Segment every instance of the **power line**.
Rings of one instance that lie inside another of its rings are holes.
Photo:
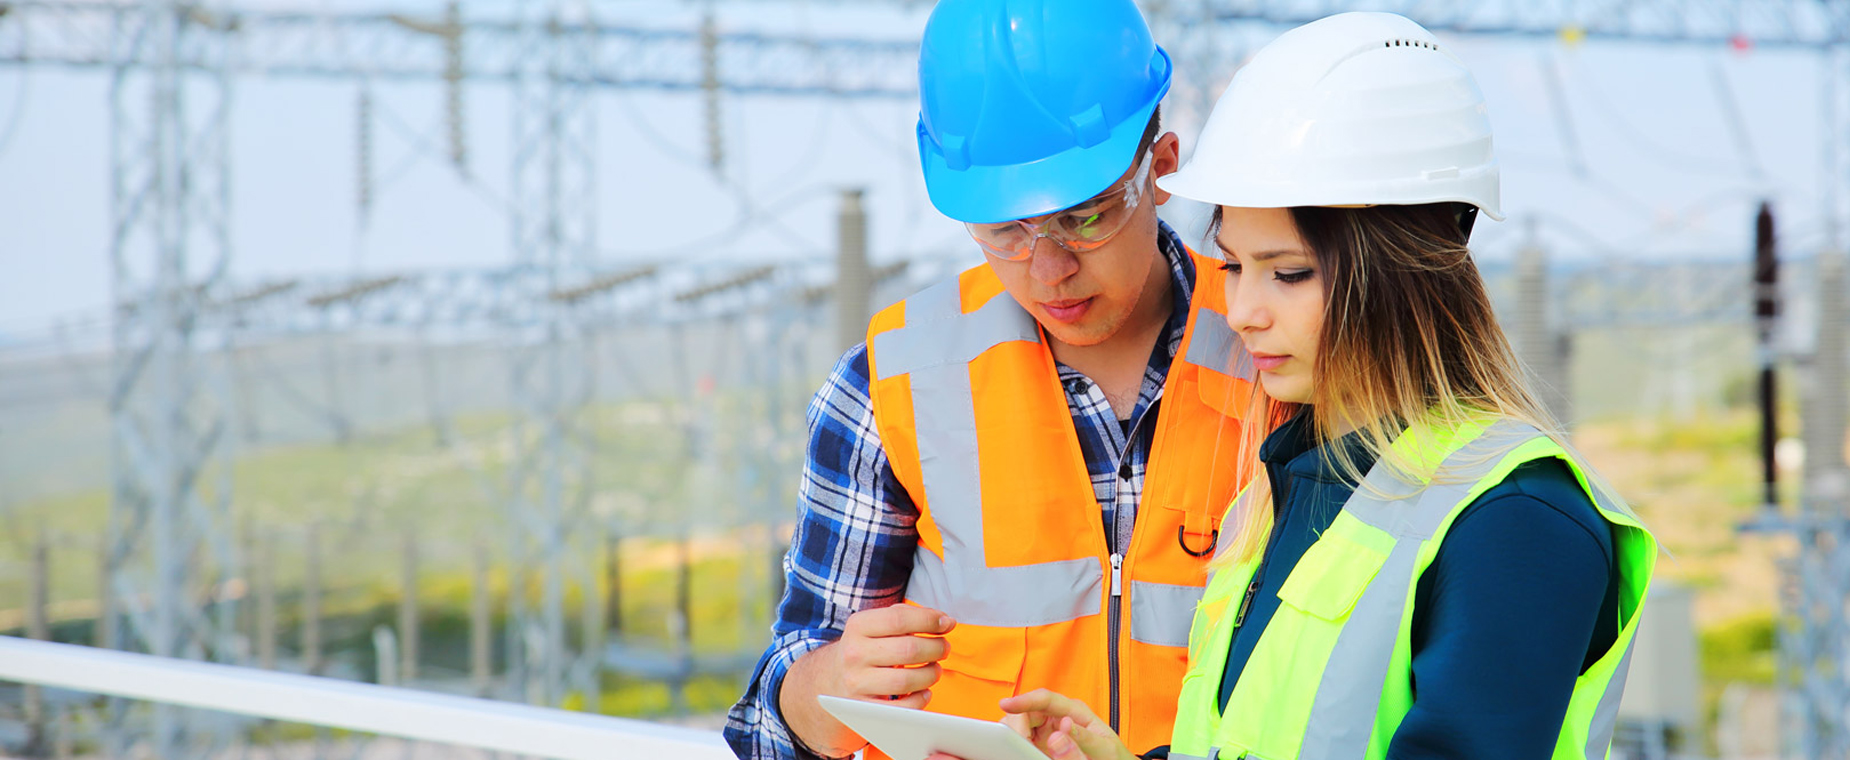
[[[238,72],[277,76],[349,79],[362,75],[381,81],[514,81],[519,75],[527,49],[518,19],[462,19],[468,55],[461,67],[454,66],[444,36],[430,33],[446,27],[445,19],[388,13],[309,13],[232,10],[209,14],[202,10],[184,17],[182,23],[201,36],[239,45],[242,54],[229,64]],[[917,59],[917,41],[806,37],[750,32],[716,34],[720,91],[737,94],[809,97],[910,99],[917,88],[910,64]],[[546,31],[553,38],[584,37],[592,45],[591,66],[573,75],[581,84],[601,88],[700,92],[701,35],[696,31],[616,25],[584,20],[563,20]],[[119,16],[134,13],[135,5],[31,0],[8,5],[8,13],[0,17],[0,65],[51,64],[82,68],[106,68],[120,64],[120,52],[107,46],[108,34]],[[210,70],[211,62],[201,58],[209,46],[195,45],[182,50],[177,65],[184,70]]]
[[[1575,90],[1593,101],[1593,112],[1641,155],[1649,158],[1665,169],[1689,173],[1704,173],[1735,178],[1744,177],[1740,167],[1718,168],[1713,154],[1699,155],[1681,153],[1666,148],[1661,135],[1655,138],[1644,133],[1624,118],[1598,84],[1599,78],[1582,73],[1576,77],[1577,84]],[[1739,137],[1746,139],[1744,130]]]
[[[1736,99],[1733,87],[1724,70],[1720,61],[1712,60],[1710,65],[1711,79],[1717,99],[1726,118],[1730,133],[1734,141],[1738,157],[1752,179],[1763,182],[1766,175],[1746,124],[1745,116]]]

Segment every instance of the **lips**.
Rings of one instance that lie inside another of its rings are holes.
[[[1256,352],[1250,352],[1254,368],[1259,371],[1266,372],[1275,371],[1291,358],[1290,355],[1275,355]]]
[[[1043,301],[1040,305],[1043,311],[1051,318],[1057,321],[1067,323],[1075,322],[1084,316],[1092,304],[1093,298],[1067,299],[1051,301]]]

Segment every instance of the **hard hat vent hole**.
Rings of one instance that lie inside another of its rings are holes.
[[[1417,47],[1437,51],[1438,47],[1434,44],[1429,42],[1418,40],[1396,39],[1398,40],[1389,40],[1384,42],[1384,47]]]

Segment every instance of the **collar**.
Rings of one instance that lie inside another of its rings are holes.
[[[1343,482],[1347,480],[1337,469],[1331,459],[1325,455],[1317,436],[1313,407],[1305,405],[1292,418],[1273,431],[1260,446],[1259,458],[1267,467],[1277,469],[1280,473],[1298,477],[1310,477],[1329,482]],[[1373,465],[1375,458],[1363,442],[1359,432],[1351,432],[1336,440],[1336,445],[1345,447],[1352,461],[1365,473]]]
[[[1165,325],[1162,338],[1157,345],[1163,350],[1165,362],[1172,359],[1179,349],[1187,326],[1196,276],[1195,265],[1180,237],[1167,223],[1160,220],[1157,238],[1158,247],[1169,267],[1174,294],[1172,311]]]

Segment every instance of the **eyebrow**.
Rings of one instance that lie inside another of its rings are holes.
[[[1250,255],[1254,261],[1265,261],[1289,255],[1309,255],[1306,251],[1298,249],[1274,249],[1260,252]],[[1217,236],[1214,243],[1222,252],[1230,256],[1235,255]]]

